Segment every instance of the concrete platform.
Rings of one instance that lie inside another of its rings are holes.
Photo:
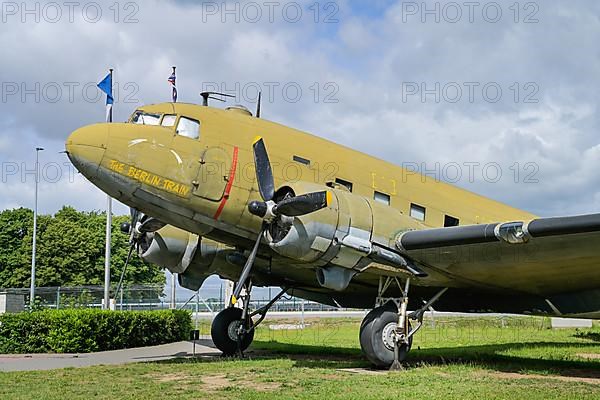
[[[71,354],[62,354],[0,355],[0,371],[23,371],[46,370],[73,367],[84,367],[98,365],[113,365],[140,362],[167,360],[182,357],[193,357],[193,344],[190,340],[162,345],[93,353]],[[211,339],[202,339],[196,342],[196,357],[215,357],[221,354],[213,345]]]
[[[592,328],[594,322],[590,319],[580,319],[564,318],[552,317],[551,320],[551,325],[553,329],[572,328]]]

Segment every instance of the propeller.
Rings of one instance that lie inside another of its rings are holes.
[[[331,202],[331,193],[327,191],[312,192],[296,196],[288,196],[280,200],[275,201],[275,187],[272,169],[267,150],[264,141],[261,137],[257,137],[253,144],[253,151],[257,183],[262,201],[252,201],[247,205],[250,213],[263,219],[262,227],[249,256],[242,270],[239,280],[236,284],[231,299],[231,305],[236,304],[241,291],[247,280],[255,260],[261,239],[272,224],[280,217],[297,217],[312,213],[327,207]]]
[[[139,243],[141,237],[148,233],[157,231],[166,225],[165,223],[153,217],[148,216],[139,212],[137,209],[130,208],[131,222],[125,222],[121,224],[120,229],[123,233],[130,235],[130,243],[133,244]]]
[[[140,246],[146,238],[148,233],[154,232],[160,229],[166,225],[165,223],[153,217],[150,217],[140,212],[136,209],[130,207],[131,222],[125,222],[120,225],[120,230],[124,233],[129,235],[129,240],[130,246],[124,267],[121,273],[120,279],[116,289],[115,294],[118,293],[121,288],[123,280],[134,250],[139,250]]]
[[[263,138],[257,137],[253,145],[253,150],[257,181],[259,192],[263,201],[253,201],[248,204],[249,212],[264,219],[268,222],[272,222],[274,218],[279,216],[296,217],[308,214],[319,210],[326,207],[331,201],[331,193],[328,191],[323,191],[308,193],[296,196],[287,197],[277,202],[274,201],[275,191],[273,173]]]

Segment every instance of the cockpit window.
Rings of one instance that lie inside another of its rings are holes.
[[[160,125],[161,114],[156,114],[148,113],[140,111],[136,111],[133,115],[131,119],[131,123],[145,125]]]
[[[179,135],[187,137],[194,139],[198,139],[199,135],[200,121],[195,120],[184,117],[180,117],[176,132]]]
[[[171,127],[175,126],[176,121],[177,117],[176,115],[164,115],[163,120],[162,118],[161,126],[166,127]]]

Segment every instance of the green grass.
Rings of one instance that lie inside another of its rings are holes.
[[[181,359],[165,362],[20,373],[0,373],[0,399],[128,398],[193,399],[364,399],[409,398],[424,399],[600,399],[600,359],[592,355],[600,355],[600,328],[551,330],[547,319],[526,317],[505,319],[437,318],[434,328],[429,320],[417,335],[405,369],[399,372],[355,373],[347,369],[369,367],[361,355],[357,337],[360,321],[353,319],[327,319],[308,321],[309,325],[303,330],[272,330],[268,327],[276,322],[267,320],[256,333],[255,341],[246,359]],[[199,327],[204,335],[209,332],[208,324],[204,323]]]

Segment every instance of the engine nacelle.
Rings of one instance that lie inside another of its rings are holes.
[[[395,209],[340,188],[326,188],[333,194],[331,204],[326,208],[304,216],[293,218],[291,225],[284,220],[273,224],[267,235],[271,248],[282,256],[306,262],[314,262],[321,261],[324,268],[317,270],[317,279],[322,286],[335,290],[344,290],[356,272],[364,269],[374,262],[374,257],[381,250],[374,247],[374,243],[393,248],[398,231],[422,228],[418,222]],[[297,194],[323,190],[323,186],[307,183],[295,183],[282,188],[277,193],[287,190]],[[349,269],[349,273],[342,270]]]
[[[168,225],[153,233],[149,233],[140,248],[140,256],[144,261],[158,265],[178,274],[179,285],[192,290],[198,290],[207,277],[217,272],[221,273],[230,270],[233,275],[238,268],[227,262],[227,255],[234,251],[230,248],[217,242],[201,238],[197,235],[172,226]]]
[[[183,273],[189,266],[195,255],[200,240],[199,236],[185,231],[169,225],[168,225],[155,232],[149,233],[140,247],[139,255],[145,261],[168,269],[174,273]]]

